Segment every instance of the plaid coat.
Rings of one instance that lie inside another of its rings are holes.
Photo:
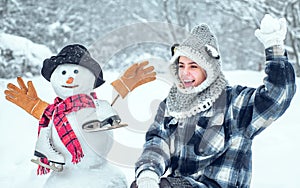
[[[183,119],[175,119],[174,117],[168,116],[166,104],[162,102],[159,107],[154,122],[150,127],[146,135],[146,141],[143,152],[141,156],[136,163],[136,177],[142,170],[152,170],[162,177],[168,169],[171,177],[183,177],[190,181],[193,186],[202,188],[213,187],[231,188],[236,187],[248,188],[250,186],[252,167],[252,156],[251,147],[253,138],[262,131],[285,112],[289,105],[296,91],[294,70],[292,66],[288,61],[287,54],[281,55],[277,54],[276,48],[271,48],[266,49],[266,76],[264,80],[264,84],[257,88],[253,88],[238,86],[233,87],[227,86],[220,97],[208,111],[201,112],[191,117]]]

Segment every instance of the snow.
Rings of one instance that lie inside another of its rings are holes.
[[[0,33],[0,49],[4,49],[2,50],[8,49],[12,50],[14,54],[16,57],[20,56],[24,56],[28,59],[29,59],[32,64],[36,65],[40,65],[41,63],[41,58],[42,60],[51,55],[53,55],[52,54],[51,50],[44,45],[34,43],[31,41],[23,37],[8,34],[4,33]]]
[[[255,138],[253,148],[253,170],[252,187],[259,188],[299,188],[300,184],[298,180],[299,176],[300,163],[298,161],[300,153],[299,148],[300,139],[299,135],[300,129],[297,120],[300,113],[300,94],[297,92],[288,110],[280,119],[275,122],[266,130]],[[36,176],[36,165],[29,160],[33,158],[33,153],[37,136],[37,120],[32,117],[18,107],[5,100],[4,93],[7,83],[12,83],[17,84],[16,79],[0,79],[0,152],[0,187],[11,188],[28,187],[41,188],[50,175]],[[145,133],[154,117],[158,103],[166,97],[170,84],[167,76],[163,74],[158,74],[157,80],[137,88],[124,99],[119,98],[114,106],[125,123],[129,123],[128,127],[113,130],[114,134],[114,144],[107,158],[109,162],[113,167],[121,170],[126,175],[128,187],[134,179],[134,163],[140,155],[144,141]],[[231,85],[239,84],[252,87],[256,87],[261,84],[264,76],[263,72],[243,71],[226,71],[225,74]],[[109,84],[119,76],[120,72],[104,72],[105,84],[96,90],[98,97],[107,100],[111,102],[114,98],[116,93]],[[35,86],[39,96],[44,100],[51,103],[56,95],[53,90],[50,83],[46,81],[43,77],[38,76],[31,79]],[[90,176],[89,172],[82,172],[70,177],[64,177],[64,182],[67,184],[75,183],[87,187],[91,181],[95,181]],[[33,49],[35,45],[27,41],[22,39],[16,43],[9,41],[16,41],[16,38],[11,39],[7,36],[1,35],[0,40],[8,42],[1,42],[2,45],[11,45],[14,47],[5,46],[13,49],[20,46],[19,52],[25,49]],[[39,54],[50,54],[47,48],[40,46],[37,54],[35,55],[40,63],[45,55],[37,56]],[[111,171],[106,169],[97,180],[104,182],[111,177]],[[156,65],[156,69],[162,72],[162,67],[167,68],[164,66]],[[300,80],[298,77],[296,85],[300,86]],[[29,50],[29,54],[33,53]],[[38,61],[34,58],[34,62]]]
[[[299,92],[298,91],[290,107],[283,116],[255,139],[253,147],[253,174],[252,187],[259,188],[263,187],[278,188],[276,187],[296,188],[300,186],[298,179],[300,165],[297,160],[300,153],[298,143],[300,143],[300,139],[298,135],[300,128],[297,121],[300,110],[298,106],[300,102]],[[36,165],[29,161],[33,156],[34,147],[37,133],[37,121],[22,110],[5,100],[2,91],[0,102],[1,106],[0,121],[1,130],[0,135],[1,140],[0,145],[1,154],[0,159],[1,172],[0,173],[0,186],[9,188],[26,187],[42,187],[48,176],[36,176]],[[134,90],[126,99],[118,99],[119,103],[126,101],[129,111],[124,111],[120,115],[128,113],[137,118],[136,122],[150,122],[151,117],[156,113],[152,110],[157,106],[151,103],[156,103],[165,97],[168,90],[169,84],[162,79],[157,80]],[[116,143],[122,143],[120,147],[127,147],[128,151],[140,151],[144,140],[144,134],[149,124],[132,125],[130,121],[128,128],[114,129],[115,139]],[[245,71],[232,71],[224,73],[232,85],[239,84],[255,87],[260,84],[264,74],[259,72]],[[133,166],[134,160],[138,158],[138,153],[118,153],[121,158],[129,158],[130,162],[126,163],[119,158],[115,159],[113,155],[108,160],[114,165],[122,170],[126,176],[128,185],[134,180],[134,170]],[[40,97],[49,102],[53,99],[55,95],[50,84],[41,76],[32,78]],[[105,73],[107,82],[103,86],[96,90],[98,97],[111,101],[114,93],[109,83],[118,77],[118,73]],[[0,90],[4,91],[8,82],[17,83],[13,78],[8,80],[0,80]],[[104,181],[112,174],[108,173],[100,177]],[[75,181],[75,179],[68,179],[69,183]],[[87,181],[94,181],[91,179],[87,178]],[[296,85],[300,84],[299,78]],[[84,184],[87,182],[80,182]]]

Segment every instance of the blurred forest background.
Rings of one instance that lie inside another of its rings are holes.
[[[120,70],[140,57],[146,57],[145,52],[166,61],[170,58],[170,46],[181,41],[185,34],[171,27],[177,27],[189,31],[198,24],[204,22],[208,23],[218,38],[219,46],[223,63],[223,69],[230,70],[243,69],[261,71],[264,67],[264,49],[262,45],[254,36],[255,29],[259,27],[260,21],[266,12],[278,18],[285,17],[288,23],[288,32],[285,44],[290,58],[294,65],[298,76],[300,75],[300,0],[152,0],[146,1],[130,0],[27,0],[0,0],[0,33],[9,34],[26,38],[35,43],[44,45],[50,49],[54,55],[64,46],[71,43],[80,43],[91,48],[93,53],[97,53],[97,59],[106,62],[111,61],[103,68]],[[29,71],[34,75],[39,74],[42,60],[39,65],[29,66],[31,61],[23,57],[22,62],[14,56],[14,51],[1,46],[0,40],[0,78],[11,78],[21,73]],[[131,40],[130,37],[141,36],[146,39],[119,46],[124,39]],[[152,38],[160,38],[161,42],[145,40]],[[158,24],[165,24],[170,29],[162,29]]]

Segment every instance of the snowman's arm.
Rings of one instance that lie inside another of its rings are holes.
[[[156,73],[153,66],[151,66],[145,67],[149,64],[148,60],[140,63],[136,63],[132,65],[125,71],[121,77],[111,83],[111,84],[114,88],[119,94],[122,98],[125,98],[127,94],[133,90],[137,87],[141,85],[152,81],[156,79]]]
[[[41,117],[44,111],[49,104],[46,102],[41,100],[37,95],[37,93],[32,82],[33,81],[28,81],[26,86],[22,78],[18,76],[17,80],[19,87],[11,83],[8,83],[7,88],[8,89],[4,91],[6,100],[7,100],[15,104],[23,109],[31,115],[35,117],[38,121]]]

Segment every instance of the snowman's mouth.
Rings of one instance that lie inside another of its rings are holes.
[[[62,87],[67,88],[75,88],[79,86],[79,85],[70,86],[62,85]]]

